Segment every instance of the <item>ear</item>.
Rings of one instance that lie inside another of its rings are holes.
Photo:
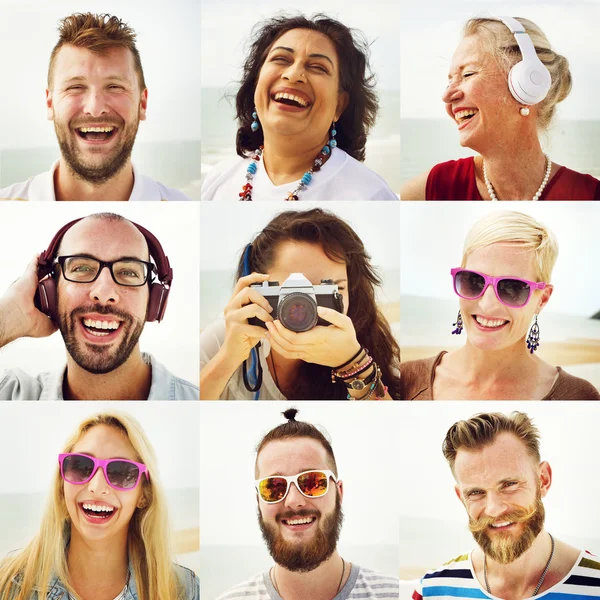
[[[148,99],[148,92],[147,88],[145,89],[144,89],[141,95],[140,102],[140,120],[146,120],[147,101]]]
[[[52,92],[48,89],[45,90],[46,96],[47,118],[47,119],[51,121],[54,120],[54,114],[53,103]]]
[[[141,509],[147,507],[148,503],[146,498],[142,495],[138,501],[137,506],[136,504],[137,508]]]
[[[337,122],[347,107],[349,103],[349,96],[347,92],[341,92],[338,97],[338,101],[335,114],[335,121]]]
[[[340,496],[340,500],[343,500],[343,482],[342,480],[338,480],[336,484],[336,486],[338,490]]]
[[[541,490],[541,496],[544,498],[551,486],[552,480],[552,469],[547,461],[543,461],[539,467],[539,479]]]
[[[552,284],[548,284],[544,289],[542,293],[538,307],[538,315],[541,310],[542,310],[549,300],[552,294],[554,289]]]

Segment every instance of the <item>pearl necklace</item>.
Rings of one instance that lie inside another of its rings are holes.
[[[540,198],[549,180],[552,167],[552,163],[548,155],[544,154],[545,159],[547,164],[544,178],[539,188],[536,193],[532,199],[534,201],[538,201]],[[483,170],[484,180],[489,196],[492,201],[499,201],[496,195],[493,187],[487,175],[485,161],[483,161]]]

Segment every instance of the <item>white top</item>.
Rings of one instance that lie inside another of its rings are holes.
[[[56,201],[54,185],[54,174],[60,162],[58,159],[48,171],[32,177],[25,182],[13,184],[6,188],[0,190],[0,200],[43,201]],[[154,180],[139,173],[132,163],[134,179],[134,184],[129,201],[186,201],[191,199],[181,191],[169,188]]]
[[[41,373],[36,378],[19,369],[10,369],[0,373],[0,400],[49,401],[64,401],[63,390],[63,383],[66,372],[66,367],[54,372]],[[195,385],[172,374],[149,353],[141,353],[145,363],[151,366],[152,371],[150,392],[147,400],[153,401],[182,400],[199,400],[199,388]],[[110,373],[105,376],[110,377]]]
[[[307,188],[298,194],[299,201],[352,200],[399,200],[398,196],[392,191],[382,177],[371,170],[339,148],[334,148],[330,158],[318,172],[313,173],[312,179]],[[206,176],[201,189],[201,200],[228,201],[240,201],[239,193],[246,182],[245,176],[248,165],[254,161],[250,158],[237,157],[223,161],[212,168]],[[269,178],[261,158],[257,165],[257,171],[252,181],[252,201],[283,201],[297,186],[300,180],[275,187]]]

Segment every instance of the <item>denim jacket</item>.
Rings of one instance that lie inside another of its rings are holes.
[[[185,600],[200,600],[199,580],[193,571],[179,565],[173,564],[179,579],[183,585],[185,590]],[[45,600],[70,600],[66,589],[58,578],[54,577],[50,582],[47,595]],[[134,575],[130,565],[129,569],[130,575],[128,588],[124,596],[123,600],[138,600],[136,584]],[[34,591],[28,600],[42,600],[39,596],[38,591]],[[15,579],[15,583],[19,584],[19,580]]]

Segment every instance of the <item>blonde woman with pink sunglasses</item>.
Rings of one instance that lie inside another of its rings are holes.
[[[554,288],[551,282],[551,274],[558,255],[558,244],[553,233],[530,216],[518,212],[504,211],[490,213],[474,224],[465,241],[461,266],[450,269],[460,308],[451,333],[467,335],[463,347],[448,352],[444,351],[431,358],[401,363],[402,398],[408,400],[599,400],[600,395],[594,386],[585,380],[568,374],[560,367],[552,366],[536,355],[540,340],[539,316],[551,298]]]

